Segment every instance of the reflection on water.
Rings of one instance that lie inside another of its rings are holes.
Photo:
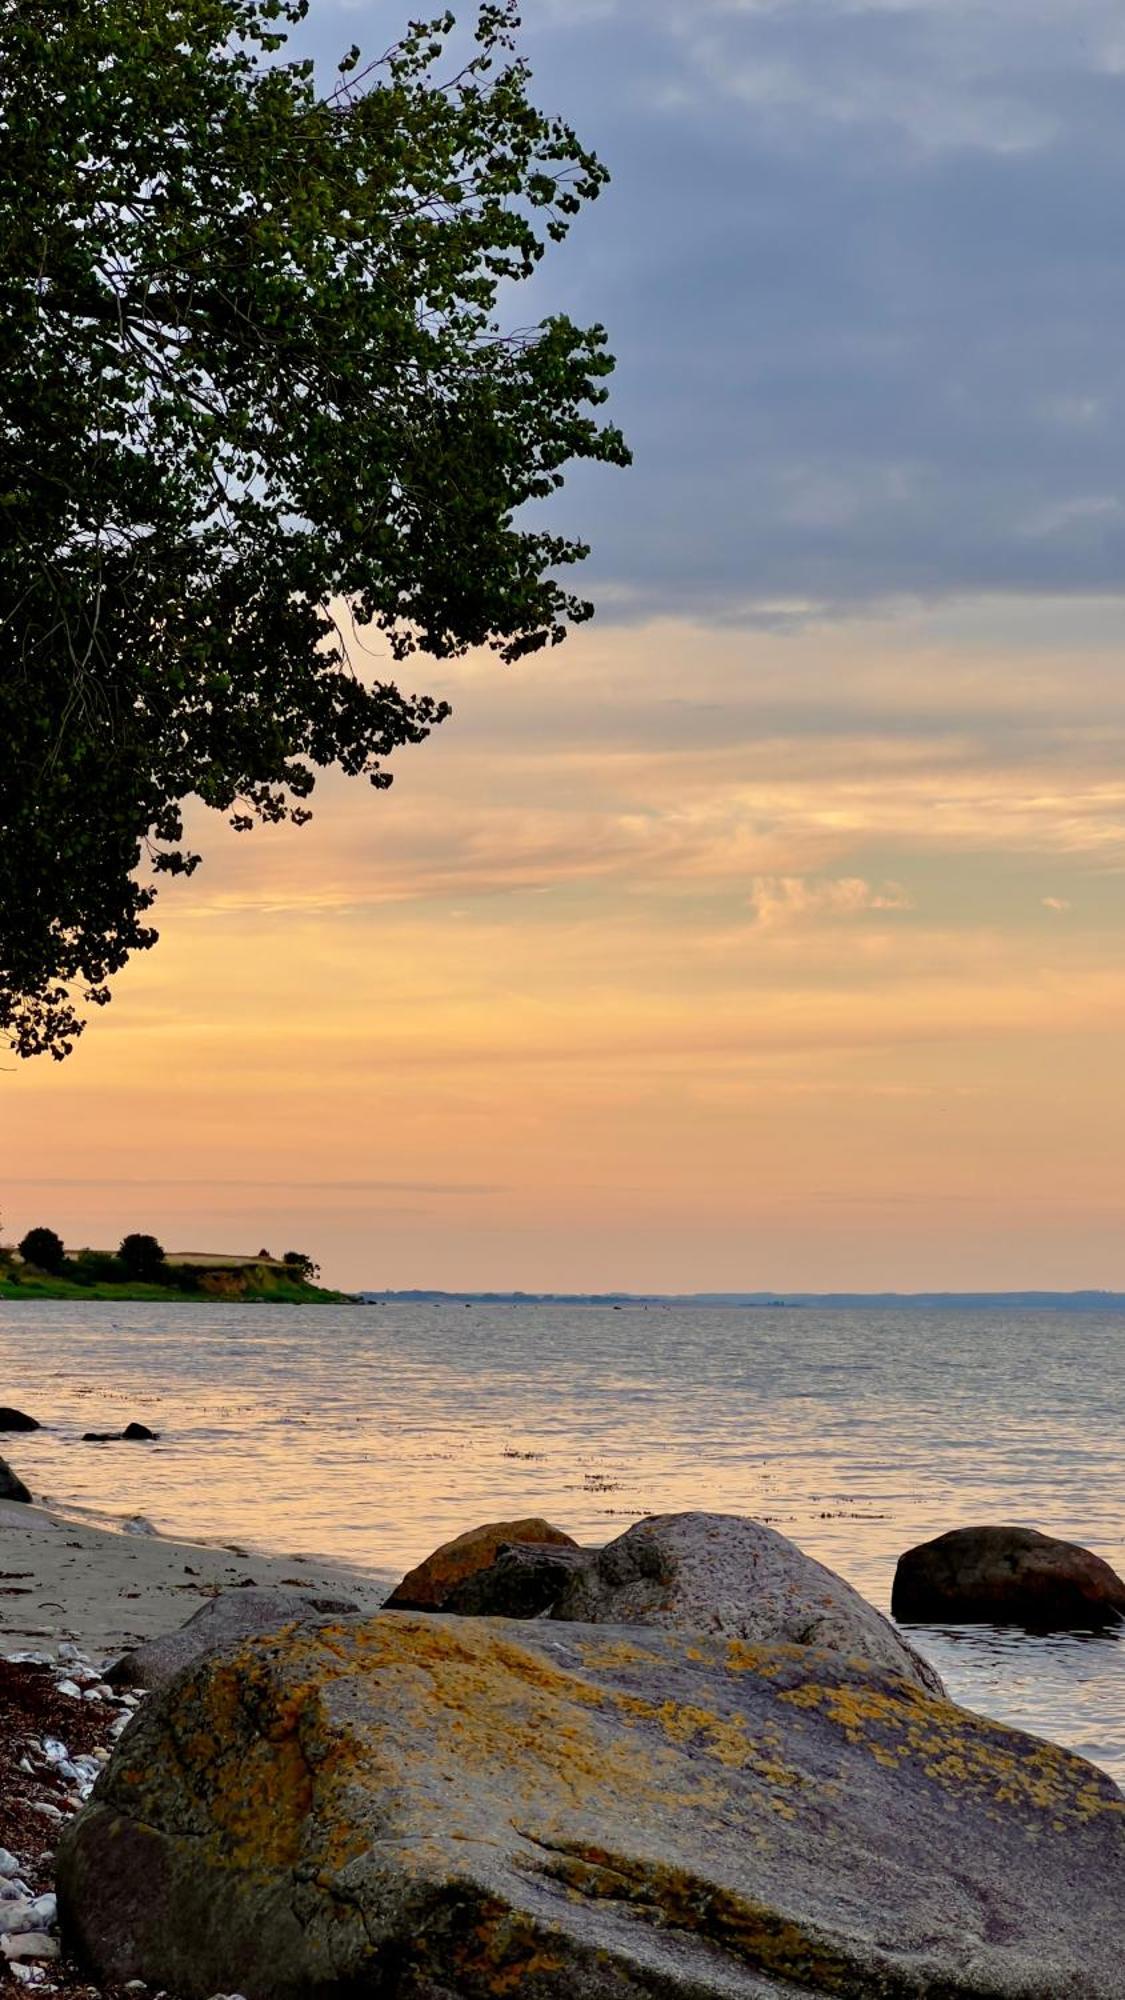
[[[0,1305],[0,1400],[23,1404],[55,1428],[10,1442],[10,1454],[37,1493],[117,1519],[140,1511],[169,1533],[319,1554],[394,1576],[447,1536],[483,1518],[544,1513],[590,1544],[607,1539],[643,1513],[690,1507],[749,1512],[778,1526],[886,1610],[896,1557],[906,1546],[958,1524],[1013,1520],[1078,1540],[1125,1569],[1125,1483],[1119,1434],[1125,1391],[1125,1318],[1090,1313],[549,1308]],[[1125,1779],[1125,1645],[1116,1639],[1032,1638],[986,1627],[916,1632],[959,1700],[1076,1747]],[[78,1435],[139,1417],[164,1433],[159,1446],[82,1446]]]

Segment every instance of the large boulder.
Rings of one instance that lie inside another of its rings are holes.
[[[250,1634],[273,1631],[295,1620],[321,1619],[357,1612],[355,1602],[292,1590],[256,1586],[225,1591],[208,1600],[179,1628],[149,1640],[123,1655],[106,1670],[105,1681],[112,1686],[157,1689],[183,1668],[212,1653],[241,1645]]]
[[[39,1430],[42,1426],[37,1420],[21,1410],[8,1406],[0,1406],[0,1431],[29,1433]]]
[[[1018,1624],[1037,1630],[1090,1629],[1114,1624],[1125,1617],[1125,1582],[1105,1561],[1083,1547],[1025,1527],[1001,1525],[956,1529],[906,1552],[898,1561],[892,1595],[893,1615],[908,1622],[980,1623]]]
[[[442,1610],[451,1592],[467,1578],[492,1565],[502,1545],[514,1543],[533,1543],[577,1547],[573,1538],[544,1519],[533,1517],[513,1521],[488,1523],[469,1530],[442,1545],[404,1577],[387,1599],[384,1609]]]
[[[0,1500],[31,1503],[31,1493],[6,1460],[0,1457]]]
[[[758,1647],[726,1636],[378,1613],[373,1619],[290,1630],[200,1662],[148,1700],[126,1732],[89,1805],[62,1831],[57,1875],[64,1941],[103,1986],[139,1979],[192,2000],[233,1989],[253,2000],[353,2000],[358,1993],[419,2000],[788,2000],[830,1995],[849,2000],[1120,2000],[1125,1896],[1125,1801],[1107,1776],[1067,1752],[929,1697],[901,1677],[808,1647]]]
[[[931,1692],[945,1693],[940,1677],[883,1616],[843,1580],[772,1529],[746,1516],[685,1513],[645,1518],[597,1553],[592,1563],[576,1572],[549,1614],[555,1619],[719,1633],[748,1640],[822,1646],[890,1668]]]
[[[598,1551],[560,1544],[515,1542],[501,1546],[492,1565],[474,1572],[453,1588],[446,1599],[442,1610],[455,1615],[490,1616],[524,1619],[542,1615],[553,1607],[576,1571],[593,1561]]]

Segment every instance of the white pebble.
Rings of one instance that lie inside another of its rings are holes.
[[[78,1647],[71,1642],[63,1641],[58,1644],[56,1651],[58,1661],[69,1664],[79,1661],[81,1657]]]
[[[110,1733],[115,1739],[121,1736],[132,1718],[127,1712],[116,1717],[110,1727]]]
[[[6,1848],[0,1848],[0,1879],[10,1878],[19,1874],[20,1864],[16,1857]]]
[[[59,1958],[59,1946],[56,1940],[42,1933],[33,1932],[22,1936],[6,1936],[0,1939],[0,1949],[9,1961],[17,1961]]]
[[[61,1764],[67,1760],[69,1754],[66,1746],[58,1739],[49,1736],[42,1739],[42,1752],[47,1762],[53,1764]]]
[[[30,1809],[53,1821],[61,1822],[64,1817],[63,1812],[57,1807],[46,1801],[28,1801]]]
[[[33,1906],[30,1900],[21,1899],[0,1905],[0,1936],[25,1933],[36,1930],[37,1925],[32,1913]]]
[[[57,1899],[54,1893],[45,1893],[35,1899],[30,1906],[30,1910],[35,1919],[34,1929],[49,1932],[57,1926]]]
[[[59,1694],[76,1699],[80,1698],[81,1690],[72,1679],[62,1679],[56,1683],[56,1690]]]

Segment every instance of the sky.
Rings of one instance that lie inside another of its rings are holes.
[[[561,514],[594,545],[583,582],[600,614],[560,650],[509,669],[490,656],[417,668],[412,680],[452,700],[455,713],[427,745],[400,754],[391,792],[323,780],[312,826],[235,836],[210,823],[200,874],[161,895],[161,945],[129,970],[69,1061],[0,1067],[0,1225],[6,1238],[48,1221],[74,1246],[152,1228],[169,1248],[310,1250],[338,1285],[556,1289],[1125,1287],[1125,224],[1125,16],[1107,0],[527,0],[525,40],[540,102],[569,116],[610,165],[612,184],[536,282],[536,307],[605,321],[618,362],[611,409],[636,453],[632,472],[585,467],[569,484]],[[314,0],[308,33],[318,54],[388,44],[400,17],[384,0]]]

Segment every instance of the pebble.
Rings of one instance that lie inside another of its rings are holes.
[[[0,1936],[15,1935],[40,1934],[54,1928],[57,1923],[57,1901],[53,1892],[34,1898],[0,1905]]]
[[[61,1953],[58,1941],[44,1933],[31,1932],[20,1936],[5,1936],[0,1939],[0,1949],[9,1962],[42,1959],[57,1959]]]
[[[57,1992],[55,1962],[59,1958],[57,1901],[52,1893],[35,1894],[23,1876],[37,1869],[49,1878],[54,1866],[54,1851],[21,1857],[0,1846],[0,1992],[7,1981],[47,2000]],[[90,1751],[72,1754],[63,1738],[48,1734],[39,1739],[27,1738],[28,1755],[21,1757],[19,1767],[31,1781],[23,1804],[43,1818],[42,1841],[53,1844],[58,1829],[89,1797],[113,1750],[104,1742]],[[90,1702],[104,1715],[105,1733],[114,1741],[128,1725],[145,1697],[140,1690],[118,1693],[103,1680],[104,1666],[95,1665],[74,1643],[63,1640],[52,1657],[32,1652],[7,1656],[17,1663],[52,1668],[56,1692],[73,1700]],[[65,1786],[65,1792],[56,1792],[59,1804],[33,1795],[47,1775]],[[149,1988],[136,1980],[124,1990],[131,1996],[148,1996]]]

